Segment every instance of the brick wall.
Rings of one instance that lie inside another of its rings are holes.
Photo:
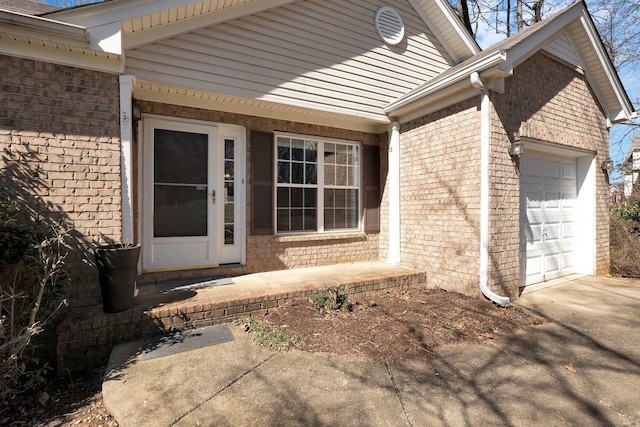
[[[379,259],[378,234],[347,233],[342,235],[336,234],[318,236],[312,235],[307,237],[293,236],[251,236],[248,231],[247,236],[247,267],[234,269],[232,273],[237,274],[332,264],[344,262],[366,261]],[[246,140],[250,141],[250,131],[272,132],[279,131],[357,141],[369,145],[380,145],[380,136],[368,133],[308,124],[221,112],[173,105],[142,101],[141,106],[143,113],[206,121],[214,123],[225,123],[245,126],[247,131]],[[246,201],[247,200],[246,222],[247,230],[250,230],[251,218],[251,187],[247,185]],[[247,143],[247,165],[251,164],[251,146]],[[251,183],[251,168],[247,166],[246,182]],[[216,274],[212,271],[202,271],[201,274]],[[193,274],[186,271],[185,275]]]
[[[96,304],[100,297],[97,272],[84,261],[85,257],[93,257],[89,249],[104,236],[117,241],[121,236],[120,189],[119,106],[119,85],[117,76],[99,72],[0,55],[0,106],[0,181],[14,199],[22,201],[36,213],[48,220],[62,220],[73,230],[69,243],[71,251],[69,260],[72,282],[66,291],[71,307]]]
[[[469,293],[477,292],[479,272],[479,217],[480,197],[479,162],[480,154],[479,136],[480,116],[477,103],[478,99],[474,98],[401,126],[400,154],[401,206],[401,255],[403,264],[426,270],[428,286]]]
[[[518,160],[512,160],[508,154],[508,146],[516,135],[526,138],[567,147],[583,149],[596,153],[596,165],[608,157],[608,133],[605,119],[582,71],[546,52],[539,52],[516,68],[513,76],[505,80],[506,89],[504,94],[491,93],[492,105],[491,166],[490,273],[490,285],[513,295],[517,292],[519,272],[519,210],[518,205],[519,195]],[[608,177],[596,167],[596,274],[607,274],[609,270],[609,248]]]
[[[401,126],[401,227],[402,263],[427,270],[427,285],[478,295],[479,268],[480,116],[477,97]],[[516,135],[544,142],[596,152],[596,166],[608,155],[608,137],[605,120],[582,72],[550,54],[540,52],[516,68],[513,76],[507,79],[504,95],[491,91],[490,181],[489,286],[499,294],[517,297],[520,271],[519,248],[519,163],[508,155],[508,147]],[[607,274],[609,266],[608,232],[609,228],[607,176],[597,167],[596,199],[596,274]],[[388,238],[387,226],[384,219],[381,240]],[[385,190],[384,207],[388,206]]]

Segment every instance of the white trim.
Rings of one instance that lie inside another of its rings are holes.
[[[522,138],[526,160],[526,153],[530,152],[576,158],[576,181],[577,187],[576,212],[578,212],[576,224],[576,230],[581,230],[576,235],[575,273],[593,276],[595,275],[596,261],[596,184],[597,174],[596,155],[591,151],[569,147],[564,147],[527,138]],[[526,282],[526,269],[521,267],[520,287],[525,286]],[[526,246],[521,248],[520,259],[526,259]]]
[[[120,117],[121,149],[121,182],[122,236],[122,243],[134,243],[133,224],[133,208],[132,203],[133,187],[132,178],[133,174],[132,159],[133,126],[132,109],[132,89],[135,83],[135,76],[129,75],[122,75],[119,77],[120,85]]]
[[[153,145],[149,142],[153,140],[152,129],[163,129],[206,134],[210,137],[209,145],[216,148],[209,151],[208,165],[215,169],[213,181],[209,182],[211,190],[216,192],[216,204],[209,212],[212,219],[207,226],[207,239],[196,238],[201,246],[207,244],[207,257],[191,262],[185,261],[178,265],[154,265],[151,252],[153,241],[152,231],[149,227],[153,220],[152,209],[152,195],[149,187],[152,183],[152,164],[143,164],[144,167],[140,174],[141,180],[142,209],[139,215],[143,242],[142,258],[144,271],[180,270],[194,268],[216,268],[220,262],[233,263],[237,262],[221,256],[224,250],[223,229],[224,203],[219,202],[223,200],[224,188],[224,180],[219,178],[223,172],[222,146],[225,138],[236,140],[236,182],[240,183],[236,188],[239,199],[236,206],[237,224],[238,263],[246,264],[246,130],[245,126],[148,114],[144,114],[142,121],[144,129],[141,161],[151,160]],[[162,238],[167,243],[185,244],[179,238]]]
[[[202,28],[222,23],[248,15],[255,14],[269,9],[286,5],[293,2],[295,0],[267,0],[269,1],[250,2],[231,8],[218,10],[184,20],[180,20],[139,32],[126,34],[124,38],[124,45],[125,49],[133,49],[147,44],[184,34]],[[172,4],[171,9],[177,7]],[[168,0],[172,3],[174,0]],[[149,11],[142,9],[147,13]]]
[[[389,241],[388,256],[387,263],[396,265],[401,263],[401,234],[400,193],[400,126],[398,122],[393,122],[389,129],[388,169],[388,175],[387,179],[389,191]]]
[[[161,92],[137,86],[134,90],[135,99],[220,111],[231,113],[255,116],[271,119],[289,121],[322,126],[326,126],[376,134],[384,132],[389,122],[386,116],[382,115],[375,121],[367,118],[343,115],[336,113],[313,110],[304,107],[286,106],[287,110],[283,110],[283,105],[272,102],[257,100],[248,100],[244,98],[225,96],[226,102],[210,98],[206,95],[217,96],[215,94],[190,90],[194,92],[193,96],[166,92]]]
[[[609,82],[616,98],[621,108],[614,117],[610,110],[607,119],[614,123],[633,119],[638,117],[637,111],[634,111],[632,105],[626,106],[628,98],[623,86],[622,86],[616,71],[611,62],[602,44],[596,28],[594,27],[586,9],[583,9],[580,22],[585,30],[594,49],[598,59]],[[593,78],[589,69],[585,63],[585,73],[590,81],[595,83]],[[600,89],[597,84],[591,84],[593,90],[595,88]],[[582,55],[580,55],[583,61]]]
[[[14,56],[29,59],[86,69],[115,74],[120,74],[123,70],[123,66],[118,56],[99,56],[87,48],[80,51],[65,50],[60,48],[44,46],[7,39],[0,36],[0,53],[9,56]]]
[[[246,234],[247,230],[246,219],[246,128],[237,125],[231,126],[218,123],[219,129],[218,136],[219,142],[218,159],[219,175],[224,173],[224,144],[227,139],[234,140],[234,239],[236,243],[232,245],[226,245],[224,239],[224,205],[223,201],[224,193],[224,179],[220,180],[219,191],[221,203],[218,204],[220,209],[219,216],[222,227],[218,227],[219,252],[218,256],[219,264],[239,263],[246,266]],[[233,259],[237,254],[238,260]]]
[[[273,195],[273,222],[274,236],[279,237],[295,236],[338,235],[351,234],[361,232],[362,228],[362,202],[363,188],[362,167],[363,143],[358,140],[350,140],[284,132],[274,132],[273,173],[274,190]],[[317,184],[278,183],[278,137],[292,139],[297,139],[317,142],[317,158],[316,162],[317,178]],[[277,220],[278,211],[277,200],[277,188],[292,188],[317,189],[316,212],[316,230],[294,230],[279,232]],[[352,146],[358,148],[358,185],[334,185],[325,184],[324,173],[324,162],[322,154],[324,151],[325,143]],[[324,189],[334,189],[357,190],[358,194],[357,200],[358,224],[356,228],[349,228],[325,230],[324,217]]]
[[[454,12],[448,1],[435,1],[435,2],[449,23],[454,29],[459,37],[471,53],[477,53],[481,51],[476,41],[467,30],[459,17]]]
[[[69,45],[88,46],[88,39],[85,27],[40,17],[11,12],[0,10],[0,31],[31,38],[42,38],[45,40]]]

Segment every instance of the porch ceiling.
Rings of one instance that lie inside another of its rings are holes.
[[[335,113],[304,107],[252,99],[160,83],[142,79],[136,79],[132,95],[137,99],[212,110],[226,111],[232,113],[305,123],[323,126],[336,127],[370,133],[381,133],[386,132],[390,121],[382,115],[383,120],[374,120],[369,118],[346,114]]]

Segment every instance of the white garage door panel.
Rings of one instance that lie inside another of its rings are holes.
[[[526,251],[526,281],[527,285],[575,273],[575,212],[577,187],[576,182],[576,160],[569,157],[539,153],[526,153],[521,162],[521,194],[523,198],[521,217],[522,241],[521,245]]]

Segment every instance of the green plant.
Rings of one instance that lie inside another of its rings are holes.
[[[0,253],[3,280],[0,287],[0,398],[4,403],[16,394],[26,391],[43,380],[44,374],[51,368],[46,364],[41,364],[36,350],[32,344],[32,338],[41,332],[54,315],[66,302],[60,299],[57,290],[66,278],[64,269],[66,256],[64,241],[67,231],[59,224],[49,225],[37,218],[33,218],[28,214],[28,210],[9,200],[4,194],[0,194],[0,241],[4,249]]]
[[[640,200],[631,199],[627,201],[624,205],[614,210],[614,214],[621,220],[626,223],[630,228],[632,232],[636,233],[640,233]]]
[[[265,321],[260,321],[246,317],[241,317],[234,322],[235,325],[244,325],[252,340],[258,344],[273,350],[282,351],[288,350],[303,339],[303,334],[294,334],[284,327],[272,325]]]
[[[311,296],[310,298],[315,308],[319,310],[325,309],[330,310],[335,310],[352,311],[353,305],[348,298],[348,286],[341,290],[337,287],[332,288],[327,286],[323,289],[321,293]]]
[[[444,335],[448,337],[452,337],[456,335],[456,330],[449,328],[440,328],[438,331]]]

